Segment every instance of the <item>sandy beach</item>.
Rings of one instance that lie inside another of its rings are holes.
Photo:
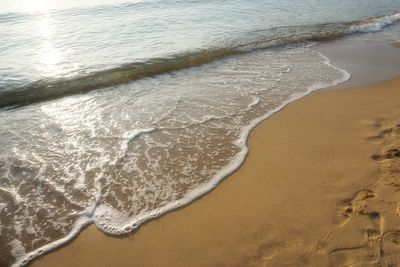
[[[92,0],[64,1],[34,0],[24,1],[2,0],[0,4],[0,187],[0,267],[62,267],[99,266],[179,267],[266,266],[321,267],[330,266],[391,267],[400,266],[400,0],[334,1],[247,1],[237,0],[215,1]]]
[[[400,101],[400,77],[376,84],[348,89],[332,90],[315,93],[291,104],[259,125],[251,134],[248,142],[250,151],[246,160],[239,170],[225,180],[213,191],[188,206],[165,215],[144,225],[128,236],[119,238],[107,236],[91,225],[68,245],[34,261],[31,266],[377,266],[395,266],[390,264],[400,262],[400,195],[399,191],[400,165]]]

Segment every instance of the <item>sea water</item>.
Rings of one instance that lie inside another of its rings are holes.
[[[399,40],[398,30],[393,30],[400,19],[399,1],[320,1],[305,0],[293,1],[218,1],[145,0],[125,3],[46,10],[35,12],[0,12],[0,266],[24,265],[37,256],[71,239],[85,225],[93,223],[101,230],[111,234],[119,235],[131,232],[143,222],[188,203],[215,187],[221,180],[240,166],[247,154],[246,139],[249,131],[258,123],[290,102],[318,89],[332,86],[349,79],[350,74],[332,65],[327,57],[312,48],[317,42],[339,38],[346,35],[376,32],[391,40]],[[386,27],[392,31],[385,36]]]

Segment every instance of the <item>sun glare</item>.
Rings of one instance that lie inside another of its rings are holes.
[[[27,0],[23,2],[25,3],[24,4],[25,8],[28,12],[33,13],[42,12],[47,10],[47,6],[45,1],[43,0]]]

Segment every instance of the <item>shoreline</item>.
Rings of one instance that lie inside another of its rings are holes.
[[[71,242],[85,229],[92,226],[103,233],[110,236],[117,238],[132,234],[143,225],[150,222],[155,218],[159,218],[173,211],[182,209],[196,201],[212,191],[224,180],[229,177],[240,168],[247,158],[248,152],[248,140],[251,133],[259,124],[282,110],[288,105],[318,91],[327,90],[338,87],[349,80],[351,76],[348,72],[331,64],[331,60],[317,51],[320,56],[324,58],[324,64],[342,73],[343,77],[335,80],[328,84],[318,84],[317,87],[311,85],[305,93],[295,94],[276,108],[267,112],[263,115],[251,121],[248,126],[243,128],[239,139],[235,142],[241,149],[239,153],[233,158],[231,162],[218,173],[210,182],[203,185],[190,192],[187,197],[171,203],[162,209],[156,210],[149,214],[146,214],[133,224],[139,226],[128,233],[118,234],[114,235],[98,227],[92,218],[87,219],[83,217],[81,222],[65,237],[31,252],[24,257],[19,259],[14,265],[18,266],[20,264],[24,265],[29,264],[37,258],[52,252],[65,246]],[[143,131],[152,131],[152,129],[146,129]],[[91,209],[88,213],[94,213]]]
[[[81,222],[65,237],[31,252],[18,260],[13,266],[23,265],[28,264],[36,258],[68,245],[72,241],[79,235],[82,230],[91,225],[95,227],[106,234],[117,238],[136,231],[136,225],[140,226],[147,223],[155,218],[159,218],[172,211],[182,209],[201,198],[215,189],[222,181],[230,176],[239,169],[246,159],[248,152],[248,139],[252,131],[263,121],[269,118],[286,107],[288,105],[304,97],[317,91],[326,90],[338,87],[339,85],[348,81],[352,76],[346,71],[331,64],[331,60],[321,53],[316,51],[324,60],[324,64],[342,73],[342,77],[325,84],[319,84],[315,86],[311,85],[305,92],[293,95],[279,106],[274,109],[267,112],[261,116],[251,121],[248,126],[243,128],[239,139],[235,142],[241,149],[239,153],[233,158],[231,162],[218,173],[210,182],[199,187],[194,190],[184,198],[171,203],[162,209],[156,210],[138,219],[138,221],[132,224],[134,228],[130,233],[123,233],[111,234],[95,224],[93,218],[87,218],[83,217]],[[145,129],[145,131],[152,131],[152,129]],[[88,213],[94,213],[91,209]]]
[[[239,23],[235,9],[215,8],[228,16],[213,16],[209,22],[198,10],[208,11],[207,5],[176,5],[176,12],[199,14],[200,22],[225,25],[233,31],[215,27],[206,33],[222,42],[219,49],[211,39],[191,44],[197,38],[204,39],[204,32],[188,18],[188,28],[177,20],[159,33],[150,18],[157,13],[146,3],[140,6],[149,17],[132,21],[132,14],[139,12],[134,6],[99,6],[54,14],[54,19],[44,23],[53,30],[54,51],[63,46],[76,48],[73,54],[58,53],[65,59],[50,65],[48,70],[35,68],[36,52],[19,41],[26,39],[44,44],[49,39],[22,29],[5,41],[6,48],[19,47],[28,54],[26,62],[4,54],[11,67],[5,96],[23,88],[29,101],[2,109],[3,157],[4,188],[0,188],[1,233],[0,266],[50,265],[61,266],[108,266],[112,265],[167,266],[308,266],[370,264],[393,265],[400,249],[385,242],[387,238],[400,244],[397,216],[400,212],[400,199],[390,191],[400,192],[398,157],[399,117],[396,103],[400,81],[400,36],[398,7],[391,1],[384,5],[366,4],[377,8],[373,11],[344,3],[331,10],[321,3],[318,17],[303,4],[292,10],[278,4],[266,7],[272,18],[272,28],[254,20],[253,15],[265,17],[265,13],[250,5],[249,13],[239,17],[254,22],[262,30],[250,31]],[[121,40],[110,46],[110,38],[102,38],[97,23],[90,25],[94,30],[87,37],[87,27],[72,29],[72,36],[86,36],[97,49],[88,51],[85,45],[70,43],[57,25],[100,14],[111,20],[120,10],[122,15],[111,26],[139,24],[138,31],[116,30]],[[93,94],[56,100],[51,103],[35,103],[57,98],[62,90],[80,94],[87,90],[101,89]],[[312,18],[294,16],[284,23],[275,11],[290,12],[303,9]],[[5,23],[25,25],[29,29],[30,16],[5,17]],[[124,41],[135,37],[146,48],[137,55],[136,47]],[[100,50],[114,59],[106,64],[96,64]],[[67,54],[82,56],[81,64],[72,66]],[[170,31],[188,41],[176,47]],[[345,96],[324,92],[345,90],[354,92]],[[158,6],[161,16],[170,17],[170,10]],[[172,52],[169,57],[155,58],[151,55],[164,52]],[[32,72],[19,71],[25,62]],[[41,21],[47,11],[31,18]],[[152,38],[163,40],[167,46],[152,42]],[[112,85],[112,90],[103,90],[101,84]],[[132,84],[125,82],[143,78],[143,82]],[[61,90],[42,93],[53,86]],[[89,72],[78,75],[79,70],[87,67]],[[33,81],[20,86],[21,80]],[[142,26],[154,30],[142,32]],[[68,72],[68,65],[78,73]]]
[[[110,237],[100,232],[92,225],[82,231],[76,239],[67,245],[33,261],[32,266],[72,266],[83,265],[94,266],[123,265],[134,264],[138,266],[196,266],[235,265],[259,265],[261,261],[269,266],[273,261],[283,265],[284,261],[302,258],[312,252],[319,239],[343,222],[343,206],[336,204],[347,199],[376,180],[377,172],[376,168],[377,162],[370,157],[378,154],[379,146],[375,144],[365,145],[365,138],[350,140],[359,137],[342,128],[354,127],[349,121],[377,112],[356,112],[355,105],[364,105],[369,108],[376,99],[377,92],[370,95],[365,92],[384,88],[387,94],[395,94],[400,100],[400,91],[392,92],[387,87],[399,86],[400,78],[377,85],[367,86],[346,90],[331,90],[315,92],[306,97],[291,103],[282,110],[259,124],[251,133],[248,142],[250,151],[244,164],[211,192],[185,207],[168,213],[145,224],[133,233],[123,237]],[[337,148],[345,144],[352,147],[352,151],[360,151],[354,155],[367,155],[359,159],[343,162],[331,154],[349,157],[348,153]],[[343,106],[343,101],[333,101],[332,98],[340,99],[344,97],[348,103],[345,107],[353,112],[350,119],[336,109],[338,105]],[[319,251],[313,259],[323,265],[327,263],[326,259]],[[323,162],[324,169],[319,166],[311,173],[304,167]],[[335,127],[320,114],[322,112],[337,123],[341,122],[341,127]],[[319,131],[316,137],[320,146],[315,147],[310,137],[315,130]],[[318,174],[325,178],[318,181],[309,181],[309,177]],[[335,172],[339,172],[346,177],[331,181]],[[352,94],[361,99],[360,103],[355,103],[354,97],[344,96]],[[331,162],[327,162],[322,155],[333,157]],[[292,182],[296,182],[296,192],[291,191]],[[326,134],[337,140],[332,144]],[[296,169],[286,164],[294,161]],[[286,241],[295,238],[297,245]],[[385,101],[386,109],[394,105]],[[303,139],[297,144],[298,132]],[[330,104],[336,107],[331,110],[326,106]],[[332,195],[331,189],[341,190]],[[315,194],[311,199],[307,199],[309,193]],[[286,131],[285,127],[298,127]],[[303,150],[314,151],[309,155]],[[379,106],[369,109],[383,109]],[[366,130],[356,128],[360,133]],[[321,125],[330,126],[325,130]],[[375,120],[367,117],[370,123]],[[390,97],[392,103],[396,97]],[[308,116],[317,116],[313,120]],[[350,178],[349,170],[354,175]],[[302,265],[297,260],[295,265]],[[326,207],[334,208],[328,211]]]

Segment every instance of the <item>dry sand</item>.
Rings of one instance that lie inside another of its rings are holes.
[[[123,238],[110,237],[100,232],[93,226],[88,227],[70,244],[33,262],[33,266],[249,266],[382,266],[388,266],[392,263],[400,264],[400,153],[390,149],[400,148],[400,78],[375,85],[343,90],[333,90],[315,93],[289,105],[283,110],[260,124],[252,133],[249,140],[250,152],[245,162],[238,171],[226,179],[212,192],[188,206],[145,224],[135,233]]]

